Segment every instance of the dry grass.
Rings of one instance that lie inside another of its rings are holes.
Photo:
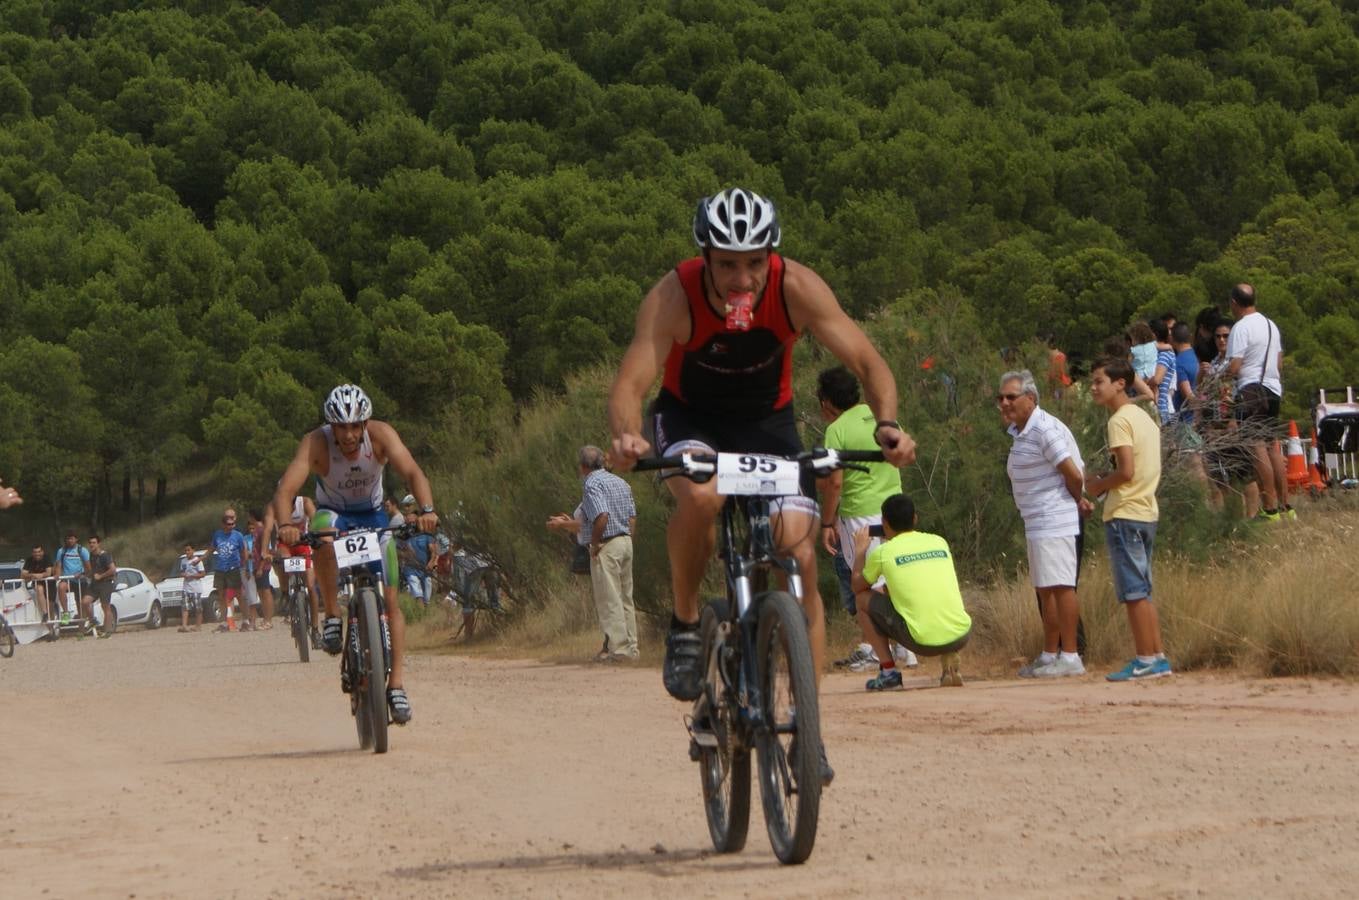
[[[1359,528],[1359,511],[1308,503],[1300,509],[1300,521],[1257,526],[1257,540],[1226,544],[1212,561],[1200,564],[1159,551],[1154,574],[1154,593],[1168,655],[1178,669],[1237,668],[1268,675],[1359,674],[1359,564],[1354,551]],[[1041,644],[1042,631],[1032,590],[1022,581],[1010,581],[989,589],[968,592],[977,635],[968,652],[985,668],[994,668],[1034,654]],[[1087,662],[1100,666],[1120,662],[1132,652],[1125,617],[1114,600],[1106,554],[1102,550],[1088,556],[1082,575],[1081,607],[1088,638]]]
[[[408,618],[407,641],[413,650],[485,657],[526,657],[554,663],[578,663],[589,660],[600,650],[601,640],[588,578],[575,578],[556,593],[554,602],[542,607],[520,607],[513,597],[501,596],[506,612],[500,614],[483,611],[478,613],[476,636],[470,641],[458,633],[464,621],[460,611],[448,605],[441,605],[416,622]],[[643,662],[659,664],[662,653],[662,622],[658,626],[648,614],[638,610],[639,643]]]
[[[1178,669],[1234,668],[1265,675],[1359,675],[1359,561],[1354,552],[1359,530],[1359,511],[1350,497],[1302,503],[1299,521],[1256,527],[1254,539],[1223,544],[1211,562],[1194,562],[1159,549],[1155,573],[1155,594],[1168,654]],[[476,640],[449,642],[462,619],[455,611],[435,612],[410,627],[413,649],[484,656],[519,656],[564,663],[587,661],[599,648],[599,637],[587,580],[577,578],[558,595],[558,602],[522,614],[489,619],[484,613]],[[1040,647],[1042,632],[1032,589],[1022,575],[998,580],[992,587],[964,590],[975,625],[966,666],[978,674],[1002,676]],[[1087,661],[1096,668],[1120,663],[1132,649],[1125,616],[1114,598],[1105,552],[1101,549],[1088,554],[1082,577],[1081,607],[1088,640]],[[857,628],[832,599],[828,608],[828,654],[834,659],[859,642]],[[663,622],[639,614],[644,664],[659,664]]]
[[[119,565],[142,568],[154,581],[173,574],[173,564],[182,551],[184,540],[191,540],[197,548],[205,546],[218,524],[227,502],[216,499],[207,499],[142,525],[111,533],[105,543]],[[243,512],[239,520],[244,526],[245,517]]]
[[[1178,669],[1236,668],[1267,675],[1333,674],[1359,676],[1359,497],[1340,495],[1315,502],[1299,500],[1300,521],[1251,528],[1252,538],[1220,544],[1211,562],[1192,562],[1159,547],[1155,573],[1155,595],[1169,656]],[[587,578],[574,577],[558,585],[552,602],[539,606],[517,604],[513,596],[503,596],[507,614],[481,613],[475,640],[451,639],[463,621],[459,611],[442,606],[411,616],[408,637],[412,650],[494,657],[523,657],[563,663],[586,661],[598,651],[600,640]],[[969,670],[1001,676],[1040,647],[1042,630],[1032,592],[1023,574],[997,578],[992,587],[966,589],[965,595],[974,620],[974,638],[967,652]],[[207,498],[144,526],[117,531],[108,542],[120,564],[139,566],[158,578],[186,536],[201,542],[214,528],[224,501]],[[1097,667],[1123,661],[1132,647],[1125,618],[1114,599],[1105,552],[1101,549],[1087,554],[1079,599],[1089,642],[1087,661]],[[838,598],[827,596],[829,657],[839,657],[859,641],[857,626],[838,609]],[[660,664],[664,620],[639,612],[643,664]]]

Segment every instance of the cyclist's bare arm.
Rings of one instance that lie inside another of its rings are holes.
[[[288,544],[297,543],[298,529],[291,524],[292,508],[298,492],[313,473],[326,474],[320,467],[328,465],[324,438],[318,429],[303,437],[292,460],[286,468],[279,482],[271,507],[276,520],[284,523],[279,530],[280,540]],[[320,444],[318,460],[318,443]]]
[[[272,501],[265,508],[262,524],[261,536],[264,543],[261,554],[263,560],[268,561],[273,559],[276,540],[276,518]]]
[[[626,351],[610,392],[608,404],[608,416],[612,439],[611,455],[614,466],[621,471],[629,471],[636,460],[651,448],[642,436],[641,407],[644,399],[660,371],[673,343],[687,341],[690,327],[686,296],[677,274],[672,270],[652,287],[644,299],[638,312],[633,339]]]
[[[421,508],[433,508],[434,504],[430,482],[396,431],[385,422],[370,421],[368,425],[369,435],[378,458],[386,461],[403,480]],[[431,513],[420,513],[418,520],[421,530],[431,534],[438,526],[437,514]]]
[[[791,260],[785,260],[785,295],[794,327],[808,331],[850,369],[863,385],[866,400],[878,421],[896,421],[898,412],[898,397],[894,378],[889,367],[861,329],[843,310],[831,289],[813,270]],[[915,443],[905,432],[885,426],[876,433],[882,441],[885,460],[897,466],[907,465],[915,459]]]

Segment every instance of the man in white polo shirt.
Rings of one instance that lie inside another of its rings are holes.
[[[1083,462],[1071,432],[1063,422],[1038,407],[1038,390],[1030,370],[1019,370],[1002,374],[996,403],[1014,441],[1006,463],[1015,501],[1024,521],[1031,579],[1040,599],[1044,631],[1044,652],[1019,670],[1020,677],[1059,677],[1085,674],[1077,648],[1079,609],[1076,591],[1080,518],[1090,505],[1081,497],[1084,483]]]

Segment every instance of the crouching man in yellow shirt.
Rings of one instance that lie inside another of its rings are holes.
[[[914,530],[917,519],[913,501],[902,493],[886,498],[881,507],[884,542],[870,553],[866,551],[872,539],[868,527],[854,534],[854,560],[852,584],[860,610],[866,608],[874,633],[869,638],[881,662],[880,674],[866,683],[866,690],[877,691],[901,687],[903,681],[890,653],[889,640],[894,640],[922,657],[941,657],[941,686],[962,686],[958,651],[968,642],[972,622],[965,610],[950,549],[941,536]],[[882,579],[885,593],[873,588]]]

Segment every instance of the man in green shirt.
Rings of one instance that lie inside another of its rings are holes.
[[[871,626],[865,613],[858,609],[851,585],[850,553],[854,534],[861,528],[881,524],[880,510],[884,500],[901,492],[900,470],[887,463],[868,463],[866,471],[838,470],[820,481],[818,488],[821,496],[821,544],[830,556],[840,585],[842,602],[847,613],[858,621],[864,641],[848,658],[835,663],[859,671],[879,662],[871,647]],[[823,441],[824,447],[841,450],[879,450],[874,437],[876,418],[868,405],[861,402],[860,386],[854,375],[844,366],[836,366],[822,371],[817,379],[821,415],[828,424]],[[906,666],[913,667],[917,664],[915,655],[902,647],[898,655]]]
[[[970,638],[971,620],[963,604],[951,550],[941,536],[914,530],[917,519],[912,500],[900,492],[883,502],[881,510],[885,542],[870,552],[871,537],[867,527],[854,534],[855,560],[853,582],[860,610],[866,608],[872,631],[870,639],[881,661],[880,674],[865,685],[870,692],[900,687],[903,682],[888,650],[889,638],[923,656],[941,657],[941,686],[962,686],[958,652]],[[885,593],[872,588],[880,577],[885,581]]]

